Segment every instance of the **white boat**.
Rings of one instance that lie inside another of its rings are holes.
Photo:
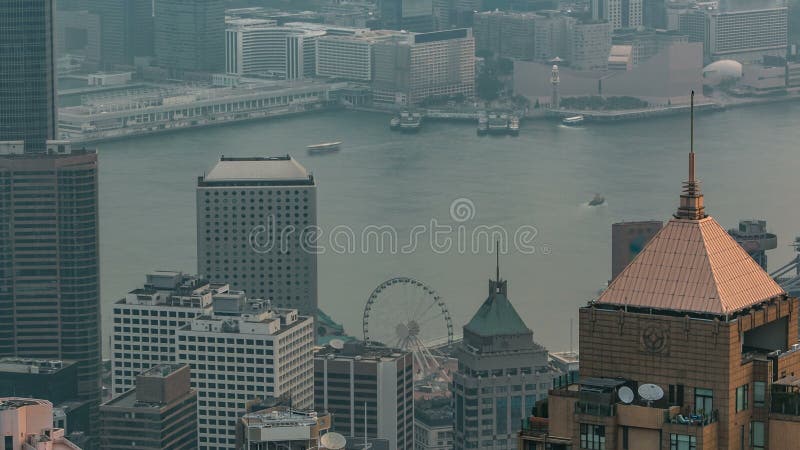
[[[329,153],[339,151],[342,142],[340,141],[324,143],[306,146],[309,154],[316,154]]]
[[[582,115],[575,115],[577,116],[572,116],[563,118],[562,120],[562,124],[568,126],[574,126],[582,124],[584,121],[584,116]]]

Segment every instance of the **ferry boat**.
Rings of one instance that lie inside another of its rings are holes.
[[[389,125],[391,130],[398,130],[400,127],[400,118],[395,116],[390,120],[390,124]]]
[[[605,203],[605,199],[602,195],[598,194],[595,194],[595,195],[591,201],[589,201],[588,205],[591,206],[599,206],[604,204]]]
[[[519,118],[515,116],[511,116],[508,126],[508,133],[513,136],[518,136],[520,131]]]
[[[342,142],[340,141],[333,142],[323,143],[312,145],[307,146],[308,153],[313,155],[314,154],[322,154],[335,152],[339,151]]]
[[[478,121],[477,134],[478,136],[482,136],[488,133],[488,119],[485,113],[480,113],[478,117]]]
[[[412,113],[407,111],[403,111],[400,115],[400,131],[410,133],[418,132],[421,127],[422,123],[422,115],[416,112]]]
[[[506,134],[508,131],[509,120],[507,114],[490,113],[488,119],[488,134]]]
[[[582,124],[585,120],[583,115],[575,115],[577,116],[572,116],[563,118],[562,120],[562,124],[568,126],[576,126]]]

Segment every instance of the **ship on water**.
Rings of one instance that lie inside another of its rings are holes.
[[[418,112],[402,111],[399,117],[399,131],[406,133],[414,133],[419,131],[422,125],[422,114]]]
[[[478,122],[477,135],[482,136],[487,134],[496,135],[501,135],[508,134],[514,136],[519,135],[519,119],[516,115],[500,112],[490,112],[488,113],[482,112],[478,114]]]
[[[588,202],[589,207],[590,206],[600,206],[604,204],[605,200],[604,196],[603,196],[599,194],[595,194],[592,200]]]
[[[583,115],[575,115],[577,116],[572,116],[563,118],[562,120],[562,124],[566,126],[576,126],[581,125],[584,121],[585,119]]]
[[[307,146],[308,153],[311,155],[323,154],[337,152],[339,151],[342,143],[340,140],[335,142],[330,142],[311,145]]]

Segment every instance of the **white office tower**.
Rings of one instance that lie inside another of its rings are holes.
[[[274,398],[289,402],[294,409],[304,410],[313,408],[313,318],[299,315],[294,309],[273,309],[268,301],[247,299],[243,292],[231,291],[226,294],[215,295],[213,313],[196,318],[176,333],[178,362],[190,365],[193,388],[198,391],[198,426],[199,446],[201,450],[236,449],[236,423],[247,411],[247,405],[260,399]]]
[[[787,53],[789,24],[789,11],[787,7],[768,4],[758,3],[742,10],[715,10],[707,12],[708,22],[708,54],[712,60],[727,59],[733,59],[745,64],[760,63],[764,56],[774,56],[785,58]]]
[[[288,156],[278,157],[221,158],[212,170],[198,179],[197,190],[197,226],[198,272],[212,281],[223,281],[253,297],[268,298],[279,308],[297,308],[301,314],[315,316],[317,309],[317,257],[315,251],[310,251],[303,237],[317,224],[316,203],[316,184],[313,176],[295,160]]]
[[[145,286],[130,291],[125,297],[114,304],[113,313],[112,392],[115,397],[134,388],[136,376],[154,366],[163,363],[175,362],[175,332],[196,317],[210,312],[214,293],[224,293],[228,291],[227,285],[213,285],[204,280],[178,272],[166,271],[157,271],[147,275]]]

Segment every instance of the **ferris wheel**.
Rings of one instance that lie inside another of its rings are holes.
[[[431,346],[442,344],[453,344],[453,326],[449,311],[441,297],[434,289],[422,282],[410,277],[395,277],[382,283],[372,291],[365,305],[363,316],[363,333],[365,343],[377,343],[410,351],[413,355],[420,377],[436,376],[441,369],[438,358],[431,350]]]

